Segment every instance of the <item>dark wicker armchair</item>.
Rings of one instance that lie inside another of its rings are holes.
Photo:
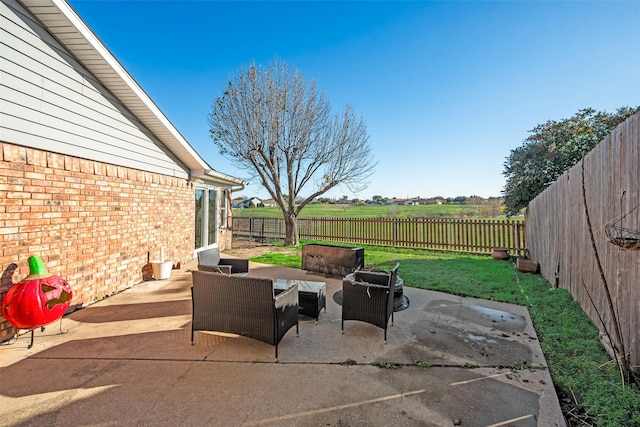
[[[275,358],[278,359],[278,344],[289,329],[295,326],[298,335],[298,285],[294,284],[290,288],[274,297],[273,281],[269,279],[244,276],[233,276],[225,274],[201,271],[192,271],[192,320],[191,341],[193,345],[195,331],[213,331],[233,333],[252,338],[275,346]]]
[[[343,296],[341,329],[344,334],[344,320],[356,320],[366,322],[382,328],[384,332],[384,342],[387,342],[387,327],[390,317],[393,325],[394,290],[399,263],[389,271],[357,271],[346,276],[343,280]]]
[[[247,273],[249,272],[249,262],[247,259],[221,258],[220,256],[219,247],[203,250],[197,253],[198,259],[198,270],[230,274]]]

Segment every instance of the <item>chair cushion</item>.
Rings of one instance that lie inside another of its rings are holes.
[[[354,276],[355,280],[359,282],[364,282],[388,286],[390,275],[390,273],[383,271],[355,271]]]
[[[211,248],[198,252],[198,264],[202,265],[215,266],[219,265],[220,259],[220,254],[218,248]]]
[[[232,274],[232,266],[228,265],[205,265],[199,264],[198,266],[198,270],[201,271],[206,271],[210,272],[228,274]]]

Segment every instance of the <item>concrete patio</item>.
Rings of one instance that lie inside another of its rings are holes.
[[[0,424],[4,426],[248,426],[261,425],[300,426],[452,426],[459,421],[461,426],[565,426],[550,376],[526,308],[519,306],[458,297],[404,286],[404,293],[411,302],[408,309],[394,313],[395,322],[388,330],[388,344],[383,343],[383,330],[362,322],[346,321],[344,334],[339,333],[341,309],[332,296],[342,288],[341,280],[299,270],[251,263],[251,276],[327,281],[327,311],[320,314],[319,323],[300,315],[299,337],[292,328],[280,343],[278,364],[274,359],[274,347],[245,337],[197,332],[195,345],[190,345],[190,269],[197,267],[194,262],[173,271],[169,280],[146,282],[69,315],[60,322],[49,325],[43,333],[37,329],[33,348],[28,349],[29,333],[0,346]]]

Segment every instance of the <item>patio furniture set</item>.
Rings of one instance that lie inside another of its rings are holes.
[[[195,331],[213,331],[237,334],[258,340],[274,346],[276,362],[278,358],[278,344],[287,332],[295,326],[298,335],[298,314],[314,318],[317,324],[322,309],[326,309],[326,282],[249,277],[248,259],[221,259],[218,248],[198,252],[198,270],[192,271],[192,320],[191,341],[193,345]],[[344,320],[354,320],[366,322],[384,329],[384,343],[388,337],[386,333],[389,317],[393,324],[394,290],[399,264],[389,271],[379,270],[365,271],[358,270],[345,276],[343,280],[343,291],[341,330],[344,334]]]

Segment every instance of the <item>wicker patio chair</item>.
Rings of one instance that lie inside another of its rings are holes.
[[[230,274],[249,273],[249,262],[247,259],[225,258],[220,257],[219,247],[203,250],[197,253],[198,257],[198,270]]]
[[[195,331],[214,331],[232,333],[255,339],[275,346],[275,358],[278,359],[278,344],[289,329],[295,326],[297,336],[298,332],[298,285],[294,284],[288,289],[274,297],[273,280],[264,278],[253,278],[246,276],[232,276],[226,274],[202,271],[192,271],[192,319],[191,342],[193,346]]]
[[[344,320],[357,320],[372,324],[384,330],[384,343],[387,343],[387,326],[390,318],[393,325],[394,290],[399,263],[389,271],[357,271],[346,276],[343,280],[343,296],[341,330],[344,334]]]

